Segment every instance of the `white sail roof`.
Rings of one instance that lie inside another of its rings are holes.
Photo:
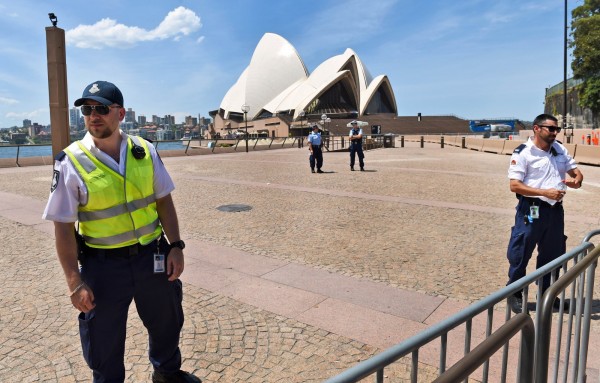
[[[356,53],[351,49],[347,49],[343,54],[334,56],[321,63],[310,75],[296,49],[281,36],[271,33],[266,33],[258,44],[253,54],[249,65],[226,94],[219,107],[225,111],[224,118],[228,119],[231,112],[242,113],[242,105],[249,105],[248,119],[254,119],[264,111],[274,114],[278,112],[294,110],[294,119],[298,118],[301,111],[306,110],[313,101],[339,82],[343,82],[350,91],[356,103],[359,114],[364,114],[375,93],[381,89],[391,101],[393,112],[397,111],[396,103],[393,91],[387,76],[383,75],[373,78]]]

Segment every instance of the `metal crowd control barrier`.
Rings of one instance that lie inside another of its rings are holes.
[[[439,354],[438,377],[445,377],[448,349],[448,334],[463,324],[465,328],[464,341],[464,361],[468,360],[470,365],[475,365],[474,369],[456,379],[466,379],[478,366],[482,366],[482,382],[488,382],[490,355],[490,348],[495,348],[498,337],[503,337],[504,331],[511,332],[515,323],[510,321],[511,315],[510,306],[506,305],[504,322],[511,323],[492,335],[492,327],[494,316],[494,306],[521,291],[523,295],[523,313],[516,316],[529,315],[528,295],[530,286],[542,280],[544,276],[550,275],[551,286],[542,297],[539,293],[536,301],[538,309],[535,320],[535,344],[533,348],[521,345],[521,361],[517,371],[518,378],[529,376],[529,361],[533,360],[533,378],[535,382],[542,383],[548,382],[548,368],[553,367],[552,381],[556,382],[562,365],[562,381],[567,383],[567,375],[571,367],[571,382],[585,382],[594,280],[594,274],[600,254],[600,248],[595,249],[590,239],[600,233],[600,229],[587,234],[582,243],[555,260],[513,283],[495,292],[431,327],[325,381],[325,383],[353,383],[375,374],[375,382],[384,383],[384,369],[405,356],[410,356],[411,360],[410,382],[414,383],[418,381],[419,352],[425,346],[431,346],[434,341],[439,340]],[[482,344],[471,352],[471,339],[473,332],[473,319],[486,311],[485,339]],[[561,307],[557,315],[556,347],[554,356],[549,354],[552,329],[552,312],[557,294],[561,294],[560,301]],[[506,382],[509,352],[508,338],[503,347],[500,377],[500,382]],[[571,291],[569,298],[570,305],[566,329],[563,334],[563,325],[565,292],[570,285]],[[556,281],[556,276],[562,269],[563,275]],[[561,360],[561,351],[564,347],[564,356]],[[570,356],[571,351],[574,355],[572,364]],[[563,345],[562,338],[566,338]]]
[[[521,330],[522,336],[517,381],[521,383],[529,383],[533,382],[533,357],[535,334],[534,324],[532,318],[526,314],[522,313],[513,317],[472,351],[452,367],[437,378],[433,383],[452,383],[460,381],[466,378],[502,347],[516,334]]]

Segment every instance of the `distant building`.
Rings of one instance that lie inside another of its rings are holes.
[[[132,110],[132,108],[128,108],[125,115],[125,122],[135,123],[136,121],[135,115],[135,111]]]
[[[10,142],[13,144],[25,144],[27,141],[27,134],[23,133],[12,133],[11,131],[10,136]]]
[[[155,133],[155,137],[157,141],[171,140],[175,139],[173,137],[173,131],[161,128],[157,129]]]
[[[147,121],[146,116],[143,115],[139,115],[137,119],[137,120],[139,126],[143,126],[146,125]]]
[[[197,125],[198,123],[198,119],[194,117],[190,116],[186,116],[185,119],[185,126],[187,126],[192,127]]]
[[[28,127],[28,133],[30,137],[34,137],[39,135],[44,129],[45,128],[44,126],[37,123],[34,123]]]
[[[69,109],[70,128],[74,130],[81,130],[79,129],[83,126],[81,125],[80,124],[81,115],[80,113],[80,109],[76,107]]]
[[[249,64],[232,87],[227,92],[221,102],[219,109],[210,112],[216,133],[226,134],[228,131],[245,130],[245,122],[249,121],[248,130],[253,133],[265,133],[275,136],[288,136],[288,134],[308,133],[308,129],[302,133],[302,120],[317,122],[325,117],[328,121],[340,119],[353,119],[368,115],[397,115],[397,107],[394,93],[388,77],[384,75],[373,77],[353,49],[346,49],[342,54],[329,58],[319,65],[313,72],[309,73],[296,49],[287,40],[276,34],[266,32],[255,49]]]
[[[565,126],[571,126],[574,128],[593,128],[594,118],[592,111],[588,108],[584,108],[579,105],[579,87],[584,81],[571,78],[567,80],[567,117]],[[564,81],[546,89],[545,95],[544,112],[553,115],[559,119],[559,126],[562,126],[562,120],[564,97]]]
[[[126,132],[130,132],[131,130],[135,128],[134,123],[135,122],[124,121],[120,123],[120,129]]]
[[[169,115],[165,115],[163,119],[163,125],[171,125],[171,126],[176,124],[175,120],[175,116]]]
[[[27,128],[31,127],[32,123],[32,121],[28,119],[24,119],[23,122],[23,128]]]

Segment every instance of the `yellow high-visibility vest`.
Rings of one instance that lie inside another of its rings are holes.
[[[144,246],[157,238],[163,232],[159,221],[153,185],[154,176],[152,159],[145,140],[130,135],[127,141],[128,148],[126,158],[120,160],[125,160],[125,177],[101,162],[79,141],[72,143],[65,150],[85,184],[88,192],[88,201],[86,205],[80,205],[78,209],[79,232],[83,237],[88,246],[96,248],[118,248],[140,243]],[[134,145],[143,147],[146,155],[141,159],[134,158],[131,150]]]

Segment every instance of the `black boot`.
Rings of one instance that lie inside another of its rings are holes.
[[[172,374],[161,373],[155,370],[152,375],[152,382],[155,383],[202,383],[201,380],[192,374],[181,370],[177,372]]]

